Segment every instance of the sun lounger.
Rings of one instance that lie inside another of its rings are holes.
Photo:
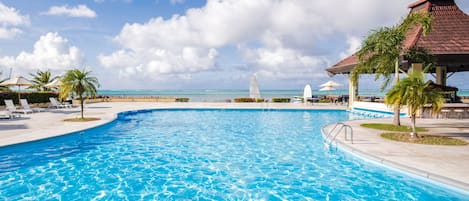
[[[27,99],[20,99],[20,103],[22,108],[26,110],[30,110],[34,112],[41,112],[45,110],[42,108],[32,108],[30,107],[28,102]]]
[[[26,109],[17,109],[12,100],[10,99],[6,99],[4,100],[6,107],[6,109],[12,113],[25,113],[23,114],[33,113],[33,111],[29,109],[30,110]]]
[[[0,110],[0,118],[3,119],[8,119],[6,118],[11,119],[13,117],[9,111],[5,110]]]
[[[57,108],[72,108],[72,106],[71,105],[67,105],[59,103],[59,102],[56,98],[52,97],[49,98],[50,102],[51,105],[48,107]]]

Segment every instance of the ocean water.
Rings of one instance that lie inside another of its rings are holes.
[[[148,96],[171,97],[184,97],[189,98],[191,102],[223,102],[228,99],[232,100],[235,98],[245,97],[249,97],[249,90],[98,90],[98,95],[113,96]],[[267,99],[276,98],[280,98],[284,97],[291,98],[295,96],[303,96],[303,90],[261,90],[260,92],[262,97]],[[313,95],[344,95],[348,94],[348,90],[325,91],[321,91],[313,90]],[[378,90],[364,90],[358,92],[362,96],[384,96],[386,92],[382,92]],[[460,96],[469,96],[469,90],[462,90],[457,94]]]

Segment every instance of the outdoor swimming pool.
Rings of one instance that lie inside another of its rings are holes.
[[[169,109],[163,110],[128,112],[121,114],[116,121],[83,132],[45,140],[0,148],[0,200],[93,200],[155,200],[201,199],[206,200],[302,200],[306,199],[319,200],[463,200],[467,197],[439,186],[432,185],[402,174],[370,164],[340,151],[330,151],[324,148],[320,131],[324,125],[354,118],[349,112],[336,110],[320,111],[283,110],[279,111],[199,109]]]

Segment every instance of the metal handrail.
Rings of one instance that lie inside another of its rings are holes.
[[[325,140],[329,139],[329,138],[335,129],[340,125],[343,125],[340,127],[344,127],[342,126],[346,125],[341,122],[337,123],[336,123],[332,130],[331,129],[327,135],[326,134]]]
[[[346,141],[348,141],[348,137],[347,139],[348,133],[348,129],[350,132],[351,139],[351,144],[353,144],[353,128],[349,125],[347,125],[341,122],[338,122],[331,131],[329,131],[328,135],[326,135],[325,141],[329,139],[329,145],[336,140],[336,137],[340,134],[342,130],[344,130],[345,138]],[[336,134],[333,134],[336,128],[340,128],[334,133]],[[340,127],[337,126],[341,125],[340,126]],[[332,139],[331,137],[332,135]]]

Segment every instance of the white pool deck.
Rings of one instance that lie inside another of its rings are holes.
[[[436,181],[451,185],[469,194],[469,145],[463,146],[434,146],[403,143],[386,140],[379,136],[380,131],[359,127],[362,122],[391,122],[391,119],[368,119],[364,120],[350,121],[344,123],[353,126],[354,138],[354,144],[344,140],[343,135],[338,136],[338,147],[378,163],[395,168]],[[131,110],[169,108],[248,108],[271,109],[346,109],[346,106],[330,105],[312,105],[284,103],[176,103],[137,102],[106,102],[86,105],[84,117],[100,117],[99,121],[83,122],[64,122],[63,119],[79,117],[79,108],[67,109],[50,109],[44,112],[25,115],[20,118],[10,120],[6,119],[0,120],[0,147],[57,136],[90,128],[110,122],[116,118],[117,113]],[[417,123],[419,127],[427,127],[432,134],[454,136],[469,141],[469,120],[418,119]],[[403,117],[402,124],[409,124],[409,120]],[[325,126],[326,133],[333,125]]]

